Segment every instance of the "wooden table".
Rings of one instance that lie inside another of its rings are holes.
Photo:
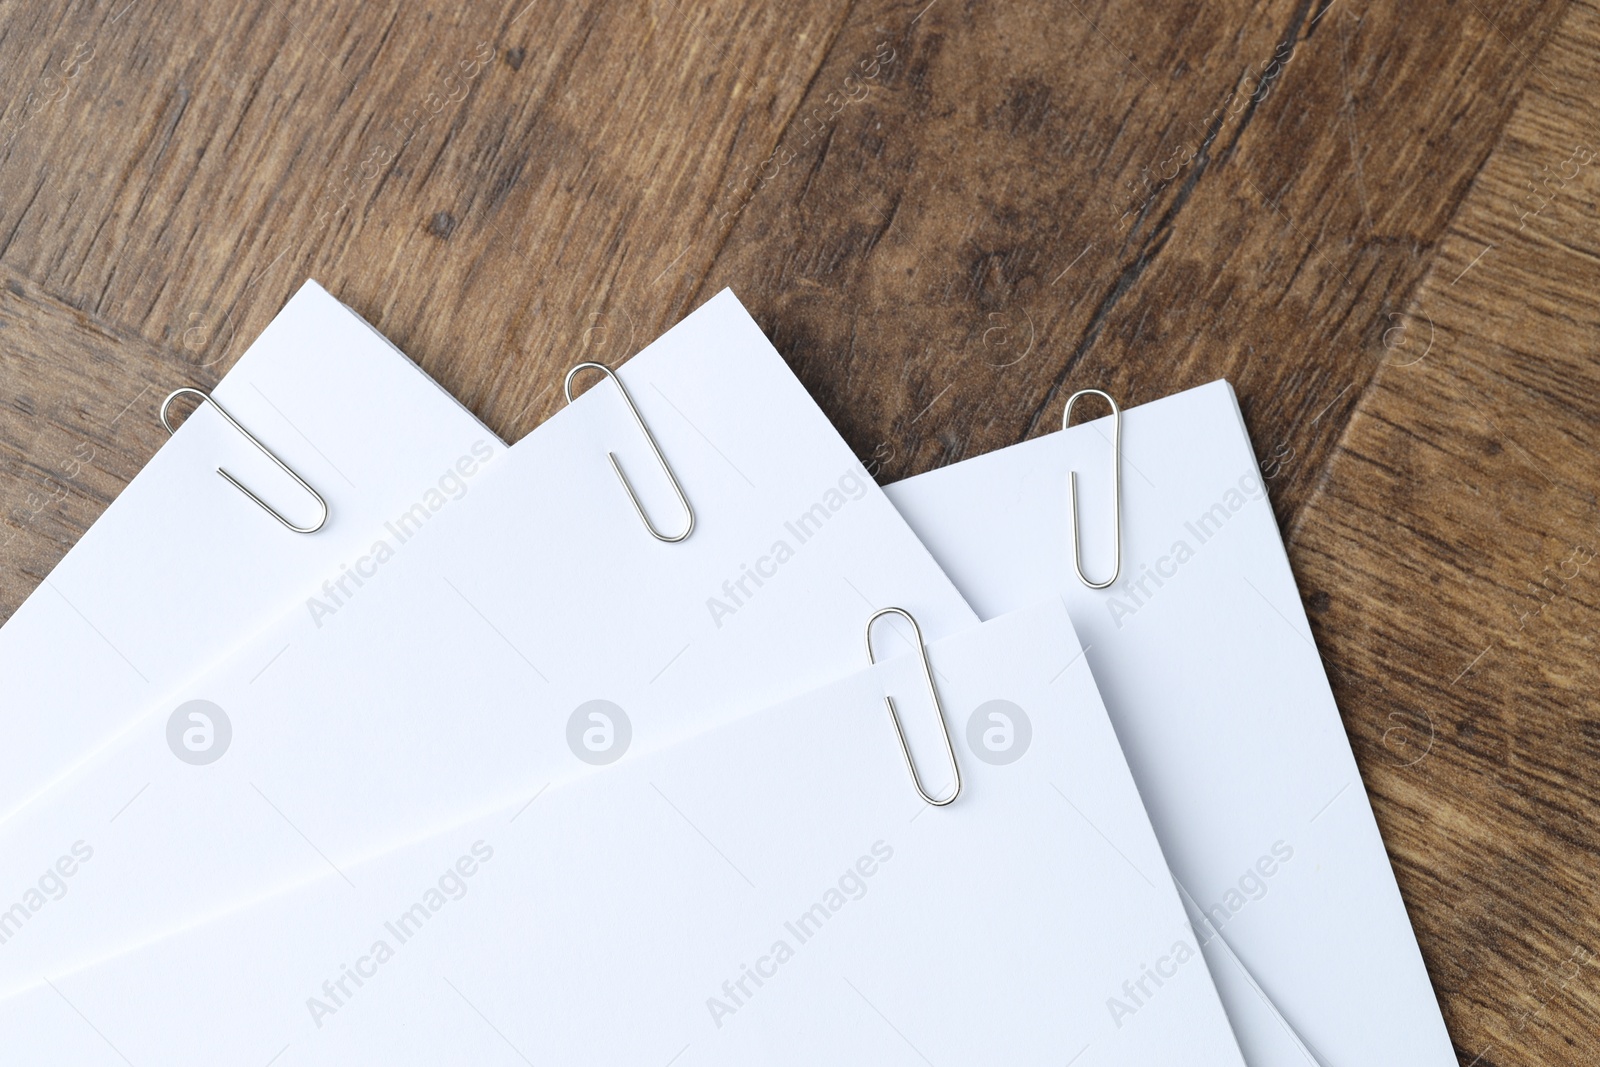
[[[214,382],[308,275],[354,306],[506,438],[521,437],[561,404],[560,373],[579,358],[622,359],[721,287],[732,285],[869,468],[888,482],[1054,428],[1066,391],[1102,385],[1130,405],[1226,375],[1238,389],[1312,621],[1462,1064],[1600,1063],[1600,713],[1600,520],[1600,362],[1596,358],[1599,13],[1593,3],[1039,0],[806,0],[784,3],[619,0],[482,3],[465,12],[392,2],[41,1],[5,5],[0,50],[9,97],[0,116],[0,618],[12,611],[164,439],[154,406],[174,384]]]

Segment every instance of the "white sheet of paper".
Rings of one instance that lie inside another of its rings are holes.
[[[908,1064],[1241,1065],[1242,1060],[1063,606],[1055,600],[949,637],[930,648],[963,776],[964,792],[948,808],[928,808],[915,795],[883,703],[889,692],[906,720],[934,720],[915,660],[905,656],[778,706],[551,789],[530,803],[505,809],[273,899],[0,1004],[0,1044],[21,1054],[70,1051],[74,1063],[278,1064]],[[942,753],[922,770],[930,786],[949,782]],[[1118,1015],[1107,1004],[1132,995],[1143,1004]]]
[[[0,929],[0,993],[416,838],[471,814],[530,797],[554,779],[841,677],[865,664],[861,627],[868,611],[891,603],[913,612],[929,640],[977,624],[973,614],[730,292],[721,293],[624,366],[620,373],[695,508],[699,524],[686,542],[666,545],[648,536],[606,458],[612,449],[661,529],[679,529],[675,499],[613,384],[602,381],[498,459],[494,477],[409,539],[391,531],[365,579],[311,600],[200,682],[165,700],[125,740],[0,833],[0,887],[29,886],[78,841],[94,851],[61,899],[31,910],[15,930]],[[886,624],[876,637],[881,656],[910,650]]]
[[[301,536],[286,530],[215,473],[222,466],[300,525],[310,525],[318,515],[316,504],[205,404],[191,415],[0,630],[0,678],[5,678],[5,744],[0,746],[0,821],[130,725],[148,703],[265,627],[361,553],[381,527],[444,482],[464,493],[505,445],[351,310],[308,280],[214,389],[216,400],[326,498],[330,518],[318,533]],[[464,477],[454,469],[462,461],[477,477]]]
[[[1123,576],[1105,592],[1084,588],[1072,572],[1068,471],[1078,471],[1086,574],[1096,581],[1110,571],[1112,541],[1110,506],[1111,419],[1102,418],[891,485],[887,494],[982,616],[991,618],[1057,590],[1065,600],[1173,873],[1192,901],[1190,911],[1250,1067],[1306,1067],[1305,1046],[1326,1066],[1447,1067],[1456,1061],[1312,636],[1232,389],[1219,381],[1123,412]]]

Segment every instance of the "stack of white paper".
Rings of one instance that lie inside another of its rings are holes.
[[[911,610],[930,639],[973,625],[976,619],[730,293],[712,300],[623,368],[622,376],[675,470],[700,520],[689,541],[666,545],[647,535],[605,458],[611,449],[665,528],[674,502],[614,387],[596,387],[498,459],[494,480],[430,520],[422,534],[383,533],[393,551],[369,579],[332,597],[319,593],[217,667],[153,705],[143,724],[0,830],[0,847],[31,869],[86,833],[97,854],[67,898],[0,951],[0,991],[22,985],[389,848],[475,813],[526,799],[555,779],[808,689],[865,665],[861,626],[874,608],[889,602]],[[225,756],[198,768],[174,754],[185,732],[222,729],[229,731]],[[887,655],[898,645],[886,624],[878,642]]]
[[[982,616],[993,617],[1056,591],[1065,599],[1170,866],[1184,893],[1247,1058],[1252,1066],[1322,1064],[1453,1065],[1456,1061],[1311,634],[1232,389],[1220,381],[1126,411],[1122,433],[1123,578],[1102,592],[1081,585],[1072,570],[1068,474],[1078,471],[1085,572],[1095,580],[1111,570],[1111,418],[1084,424],[890,486],[888,494]]]
[[[880,491],[730,292],[720,294],[508,450],[354,316],[309,282],[217,390],[221,401],[330,501],[326,529],[290,534],[213,473],[222,464],[297,522],[313,503],[207,408],[195,415],[3,632],[0,647],[45,723],[11,750],[0,842],[0,1049],[73,1063],[474,1063],[1242,1063],[1434,1062],[1437,1014],[1267,509],[1230,391],[1221,383],[1128,414],[1123,579],[1099,594],[1066,579],[1065,469],[1080,469],[1089,572],[1110,556],[1105,425],[1089,425]],[[40,669],[64,635],[97,657],[89,677],[63,698]],[[193,607],[149,595],[187,563],[213,576]],[[1181,554],[1170,527],[1202,523]],[[1332,938],[1338,914],[1362,928]]]
[[[195,411],[0,631],[0,677],[5,678],[6,744],[0,746],[0,821],[130,725],[145,706],[247,638],[357,561],[389,520],[468,494],[505,450],[500,440],[377,333],[314,282],[307,282],[218,385],[213,395],[245,427],[319,491],[330,507],[327,522],[315,536],[292,536],[215,473],[222,466],[297,523],[311,525],[319,517],[316,504],[205,404]]]
[[[1031,731],[1025,759],[990,764],[968,758],[960,804],[927,810],[913,792],[881,700],[886,680],[906,714],[934,714],[896,670],[864,672],[799,699],[459,826],[296,891],[0,1005],[0,1042],[32,1052],[71,1045],[87,1063],[144,1062],[438,1063],[1025,1063],[1238,1065],[1241,1061],[1203,963],[1188,945],[1189,926],[1060,603],[966,630],[931,649],[953,725],[998,704]],[[1109,1017],[1102,1003],[1136,984],[1152,992],[1147,1009],[1127,1021]],[[116,1050],[95,1046],[77,1013],[114,1038]]]

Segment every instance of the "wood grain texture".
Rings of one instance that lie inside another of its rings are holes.
[[[1600,585],[1600,382],[1594,294],[1600,285],[1599,181],[1600,108],[1594,104],[1592,66],[1600,46],[1600,10],[1574,3],[1541,49],[1523,96],[1438,245],[1433,264],[1397,322],[1413,342],[1393,353],[1350,418],[1324,477],[1294,531],[1291,556],[1304,587],[1327,591],[1314,627],[1331,666],[1339,700],[1459,1049],[1482,1063],[1590,1064],[1600,1058],[1600,997],[1594,959],[1600,914],[1594,906],[1600,873],[1600,707]]]
[[[0,263],[0,375],[6,403],[0,421],[0,620],[8,617],[168,436],[157,420],[157,406],[177,374],[209,387],[216,377],[208,372],[192,373],[160,347],[53,300]]]
[[[12,94],[0,110],[0,618],[11,611],[163,439],[152,413],[161,388],[219,377],[307,275],[354,306],[508,439],[523,435],[558,406],[560,373],[579,358],[622,359],[722,286],[733,286],[868,467],[887,482],[1054,428],[1066,391],[1100,385],[1132,404],[1225,375],[1238,389],[1335,689],[1463,1064],[1600,1062],[1597,635],[1597,500],[1600,386],[1592,295],[1600,281],[1595,166],[1573,164],[1600,136],[1593,96],[1600,18],[1591,2],[1474,0],[1435,4],[1262,0],[1137,4],[1124,0],[814,0],[778,5],[741,0],[483,4],[459,11],[390,3],[0,2],[0,58]]]

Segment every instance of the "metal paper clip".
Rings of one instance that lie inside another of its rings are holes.
[[[176,432],[169,419],[169,409],[172,402],[181,395],[190,394],[199,398],[201,404],[209,403],[233,428],[315,499],[321,510],[321,516],[314,526],[304,527],[297,526],[271,506],[227,471],[219,466],[217,473],[286,528],[298,534],[315,533],[324,526],[329,515],[328,503],[316,490],[253,435],[224,408],[204,391],[188,386],[174,391],[166,397],[159,411],[160,422],[171,435]]]
[[[1062,430],[1067,428],[1074,405],[1079,398],[1090,395],[1101,397],[1109,404],[1113,418],[1112,501],[1114,536],[1114,566],[1112,575],[1103,582],[1095,582],[1086,577],[1082,568],[1077,485],[1077,471],[1069,471],[1069,477],[1073,554],[1073,565],[1078,578],[1086,586],[1092,589],[1104,589],[1113,584],[1120,574],[1122,542],[1120,505],[1120,447],[1121,415],[1117,404],[1108,393],[1097,389],[1085,389],[1072,394],[1066,403],[1062,423]]]
[[[687,517],[686,527],[680,534],[670,536],[659,532],[651,521],[622,469],[615,453],[608,452],[608,458],[629,499],[650,535],[661,542],[678,543],[689,537],[695,526],[694,513],[674,473],[664,457],[654,437],[618,376],[607,366],[594,362],[584,362],[573,367],[566,375],[564,389],[568,403],[574,400],[571,387],[574,376],[587,369],[594,369],[603,373],[614,383],[673,489]]]
[[[935,683],[926,648],[918,624],[911,614],[899,607],[888,607],[875,612],[867,621],[865,633],[866,650],[871,664],[876,664],[871,639],[873,623],[882,616],[894,614],[904,618],[912,627],[934,710],[939,723],[950,762],[954,784],[951,794],[943,799],[935,799],[923,787],[892,697],[885,694],[885,701],[900,744],[905,761],[915,788],[922,799],[931,806],[940,807],[950,804],[959,796],[961,789],[961,776]]]

